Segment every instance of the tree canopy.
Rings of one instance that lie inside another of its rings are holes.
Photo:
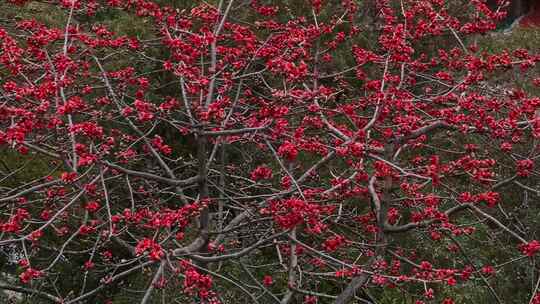
[[[540,270],[536,262],[539,251],[538,165],[540,128],[538,63],[540,55],[533,39],[521,47],[489,45],[498,24],[505,19],[509,1],[375,0],[277,0],[161,1],[139,0],[6,0],[0,22],[0,236],[0,289],[16,303],[311,303],[529,303],[540,304]],[[535,28],[522,32],[535,36]]]

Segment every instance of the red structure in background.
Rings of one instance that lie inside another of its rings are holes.
[[[535,3],[530,4],[529,12],[519,21],[519,25],[523,27],[540,27],[540,2],[536,1],[535,2]]]

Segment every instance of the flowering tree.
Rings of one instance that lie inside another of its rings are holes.
[[[482,1],[402,0],[352,1],[262,1],[222,0],[217,3],[197,2],[179,9],[145,0],[48,0],[46,6],[63,10],[65,24],[59,28],[31,20],[17,20],[0,26],[0,142],[3,154],[29,160],[4,174],[0,182],[0,246],[19,252],[17,279],[0,281],[0,288],[52,303],[111,303],[120,292],[132,301],[195,303],[377,303],[389,294],[408,303],[455,303],[466,288],[481,290],[487,303],[513,301],[539,303],[539,272],[533,261],[540,245],[535,239],[535,217],[528,196],[539,193],[534,183],[540,120],[536,115],[540,100],[517,87],[493,84],[489,79],[516,69],[527,74],[532,85],[540,85],[532,73],[539,56],[522,49],[511,52],[489,53],[481,51],[472,38],[494,29],[508,3],[500,0],[494,9]],[[138,37],[118,34],[97,21],[108,12],[121,12],[141,21],[148,32]],[[515,277],[523,298],[513,299],[497,277]],[[35,157],[46,161],[48,169],[21,180],[13,177],[31,169]],[[26,6],[27,0],[7,0],[13,5]]]

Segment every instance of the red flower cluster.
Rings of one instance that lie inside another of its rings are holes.
[[[215,294],[211,291],[213,281],[210,275],[206,275],[199,273],[197,269],[190,264],[189,262],[185,261],[181,261],[181,268],[183,269],[184,277],[185,277],[183,285],[186,293],[194,295],[198,295],[202,299],[207,300],[213,302],[217,302],[213,299]]]
[[[531,302],[531,304],[540,304],[540,294],[538,291],[533,298]]]
[[[263,165],[264,166],[259,166],[252,171],[251,174],[251,179],[255,181],[261,180],[264,179],[270,179],[272,176],[272,169],[269,168]]]
[[[485,202],[488,206],[489,207],[494,207],[499,202],[500,198],[500,194],[496,192],[492,192],[491,191],[487,192],[481,193],[474,195],[469,192],[464,192],[459,195],[459,200],[464,203],[469,203],[473,202],[476,203]]]
[[[266,286],[271,286],[273,284],[273,280],[272,276],[266,275],[265,275],[263,279],[263,284]]]
[[[520,160],[516,162],[517,171],[517,175],[522,177],[526,177],[530,175],[532,170],[533,170],[534,165],[534,161],[530,159],[523,159],[525,160]]]
[[[336,235],[325,240],[322,246],[325,251],[330,252],[336,251],[338,249],[347,243],[347,241],[345,237],[340,235]]]
[[[170,155],[172,152],[172,148],[168,145],[165,144],[163,139],[160,136],[156,135],[152,141],[152,145],[155,147],[164,154],[166,155]]]
[[[278,155],[279,155],[290,161],[294,161],[297,158],[298,154],[298,150],[296,146],[292,143],[288,141],[286,141],[279,147],[278,151]]]
[[[85,209],[92,213],[96,212],[100,208],[100,204],[96,201],[90,201],[85,205]]]
[[[111,273],[102,282],[110,284],[120,276],[113,276],[116,265],[106,237],[114,230],[119,246],[136,241],[135,254],[114,254],[126,268],[146,254],[150,263],[172,260],[153,286],[160,288],[175,281],[170,277],[176,255],[167,253],[176,248],[198,248],[182,257],[193,255],[223,259],[216,271],[237,270],[234,258],[241,254],[246,264],[263,259],[270,265],[283,265],[290,274],[301,270],[288,264],[296,254],[298,265],[309,262],[310,273],[337,270],[331,265],[354,265],[357,255],[371,278],[371,285],[417,292],[410,296],[431,302],[451,304],[452,299],[435,298],[436,284],[454,285],[475,275],[489,275],[508,270],[492,266],[437,269],[436,265],[469,265],[457,252],[459,247],[445,243],[446,231],[457,236],[483,230],[483,222],[459,221],[464,205],[454,205],[456,193],[460,202],[479,208],[494,207],[508,194],[492,187],[512,175],[513,165],[518,177],[530,177],[534,172],[536,155],[522,148],[540,136],[539,97],[499,80],[515,67],[532,75],[540,56],[523,49],[493,53],[471,44],[468,34],[486,33],[504,17],[504,1],[494,10],[483,1],[402,1],[376,0],[365,14],[358,14],[358,0],[309,0],[308,10],[257,0],[239,6],[227,0],[219,8],[207,2],[176,8],[164,6],[151,0],[53,0],[45,4],[69,15],[67,25],[51,27],[35,20],[14,21],[0,30],[1,99],[0,106],[0,148],[25,160],[32,154],[46,158],[45,176],[65,169],[59,178],[29,179],[0,181],[3,212],[0,216],[0,242],[21,246],[20,237],[56,250],[63,241],[71,250],[61,250],[66,257],[76,252],[96,252],[84,264],[83,269],[96,274]],[[336,271],[337,277],[311,276],[317,281],[294,279],[276,285],[272,276],[265,275],[261,282],[280,295],[295,287],[306,291],[305,303],[318,303],[316,286],[331,286],[326,292],[341,292],[361,270],[353,267]],[[184,291],[204,304],[217,301],[212,276],[189,262],[181,261]],[[102,11],[114,17],[128,15],[145,29],[141,39],[118,35],[104,25],[97,24]],[[400,246],[403,240],[424,239],[427,234],[439,255],[430,255],[429,249]],[[281,230],[294,229],[302,247],[283,234],[261,244],[256,241]],[[20,278],[24,284],[42,275],[25,260]],[[40,260],[40,267],[56,272],[59,264],[44,265],[52,260],[32,248],[27,255]],[[540,243],[535,240],[519,246],[522,255],[533,256],[540,252]],[[389,232],[396,233],[394,253],[377,250]],[[408,281],[420,280],[434,288],[408,289]],[[286,174],[273,173],[284,161],[291,170]],[[108,216],[96,216],[107,196]],[[92,213],[89,220],[80,221],[81,199],[84,211]],[[505,187],[524,190],[511,177]],[[81,302],[96,294],[99,289],[82,293]],[[262,290],[250,289],[258,299],[269,295]],[[267,141],[277,150],[276,155],[263,144]],[[178,100],[167,95],[175,86]],[[532,84],[540,87],[540,78],[533,76]],[[308,246],[325,253],[314,256]],[[369,16],[369,25],[362,23],[360,16]],[[20,6],[27,0],[7,0]],[[534,183],[530,178],[521,178],[521,183]],[[451,36],[453,43],[440,43]],[[489,81],[496,74],[497,86]],[[220,201],[219,209],[209,205]]]
[[[153,240],[148,238],[145,238],[138,242],[135,248],[135,254],[140,255],[147,251],[149,251],[149,255],[152,260],[154,260],[159,261],[164,255],[164,253],[160,245]]]
[[[539,252],[540,252],[540,242],[536,240],[534,240],[525,244],[521,244],[519,247],[519,248],[524,255],[531,257],[535,255]]]
[[[72,128],[69,130],[75,134],[80,134],[90,138],[99,139],[103,138],[104,132],[103,127],[99,126],[96,122],[82,122],[84,123],[74,124]]]
[[[28,219],[30,216],[30,214],[26,209],[22,208],[18,208],[13,216],[10,217],[8,221],[4,223],[0,223],[0,231],[5,232],[17,232],[22,228],[22,224],[24,220]]]
[[[44,274],[40,271],[29,267],[22,273],[19,276],[20,281],[25,284],[30,282],[32,280],[40,277]]]
[[[269,208],[262,209],[260,213],[267,214],[271,214],[273,217],[275,222],[283,229],[290,229],[302,223],[307,223],[307,229],[309,232],[318,234],[322,232],[327,226],[321,221],[321,217],[326,214],[330,214],[335,209],[332,207],[322,206],[299,199],[292,198],[292,199],[272,201]]]

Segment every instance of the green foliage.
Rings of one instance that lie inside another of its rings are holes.
[[[34,19],[47,25],[52,27],[56,26],[59,27],[66,23],[66,17],[65,12],[60,9],[56,6],[48,4],[43,2],[33,1],[23,7],[19,7],[9,4],[4,1],[0,2],[0,26],[1,24],[1,20],[17,20]]]
[[[508,50],[512,51],[520,48],[527,49],[529,52],[534,53],[540,50],[540,30],[536,28],[531,28],[517,27],[512,30],[504,32],[494,32],[483,36],[477,41],[481,50],[491,53],[500,52],[504,50]]]
[[[26,182],[42,178],[48,175],[55,175],[59,173],[59,170],[53,171],[49,171],[50,163],[56,163],[56,161],[45,156],[34,153],[30,153],[27,155],[23,155],[5,147],[0,149],[0,179],[7,178],[2,184],[11,187],[16,187],[21,185]]]

